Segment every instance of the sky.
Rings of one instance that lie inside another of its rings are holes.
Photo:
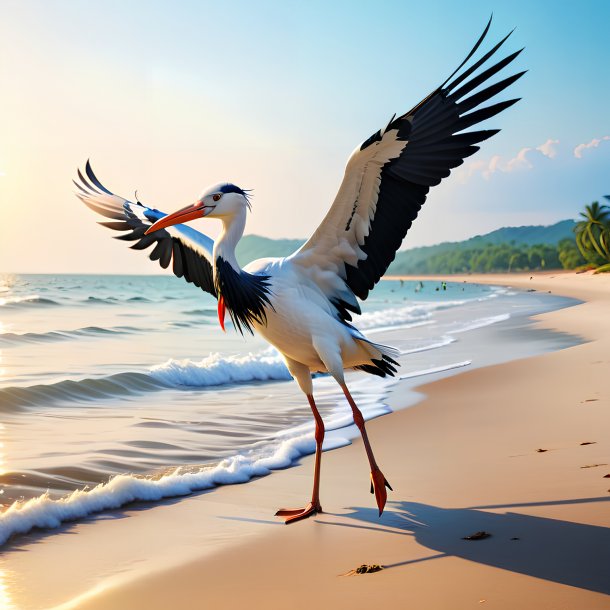
[[[335,196],[350,152],[397,113],[405,112],[441,83],[463,59],[484,28],[491,10],[495,13],[486,48],[516,26],[504,53],[526,47],[512,70],[530,70],[509,92],[523,100],[484,125],[503,129],[432,192],[402,247],[459,240],[504,226],[547,224],[577,216],[584,205],[610,192],[610,49],[607,36],[610,3],[606,0],[560,3],[555,1],[457,2],[442,0],[386,2],[200,1],[155,1],[1,0],[0,39],[0,270],[14,272],[156,273],[160,270],[140,252],[131,252],[106,229],[96,225],[97,217],[74,197],[72,179],[88,158],[104,185],[129,199],[137,188],[140,201],[169,212],[194,201],[205,186],[226,180],[254,191],[253,208],[245,233],[274,237],[307,237],[317,227]],[[192,224],[213,237],[218,231],[217,221],[202,219]]]

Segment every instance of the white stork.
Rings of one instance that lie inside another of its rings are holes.
[[[148,258],[167,268],[171,262],[174,274],[210,293],[218,300],[218,318],[223,329],[226,310],[240,333],[257,331],[282,354],[289,371],[307,397],[315,420],[316,448],[312,500],[303,508],[281,509],[276,513],[289,523],[321,512],[319,489],[324,424],[313,398],[312,372],[330,373],[341,387],[351,407],[355,424],[360,430],[371,469],[371,485],[381,516],[387,497],[386,487],[391,488],[375,461],[362,416],[345,383],[344,369],[356,369],[380,376],[395,374],[397,350],[369,340],[351,324],[351,313],[360,313],[359,299],[363,301],[388,268],[430,190],[480,147],[475,146],[500,130],[463,131],[509,108],[517,99],[480,106],[523,76],[523,71],[487,86],[489,79],[513,61],[522,50],[513,53],[476,74],[508,38],[509,34],[469,67],[465,67],[485,38],[491,23],[491,18],[478,42],[451,76],[421,102],[363,142],[349,158],[342,184],[329,211],[317,230],[301,248],[288,257],[256,260],[242,269],[237,261],[234,250],[244,231],[250,203],[247,192],[232,184],[217,184],[205,190],[195,203],[169,215],[113,194],[100,183],[87,161],[84,175],[78,170],[77,195],[90,208],[111,220],[99,224],[124,233],[116,238],[135,242],[130,248],[140,251],[155,245]],[[183,223],[203,217],[218,218],[222,223],[222,231],[216,242]],[[486,87],[471,95],[481,84]]]

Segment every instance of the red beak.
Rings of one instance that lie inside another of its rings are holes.
[[[145,235],[170,226],[187,222],[191,220],[204,217],[206,214],[206,209],[203,203],[199,202],[185,207],[158,220],[146,230]]]

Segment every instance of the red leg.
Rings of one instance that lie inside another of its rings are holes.
[[[371,493],[374,493],[379,510],[379,514],[381,517],[387,498],[386,487],[392,491],[392,488],[377,465],[368,437],[365,426],[365,422],[361,412],[354,401],[346,385],[341,383],[341,386],[353,412],[354,422],[359,429],[361,434],[371,469]]]
[[[307,397],[316,423],[315,434],[316,446],[313,489],[311,502],[307,504],[304,508],[286,509],[281,509],[276,512],[276,516],[280,516],[285,517],[285,524],[306,518],[322,511],[319,499],[319,491],[321,464],[322,445],[325,432],[324,424],[315,404],[313,395],[307,393]]]

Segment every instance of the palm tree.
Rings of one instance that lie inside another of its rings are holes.
[[[600,262],[602,261],[610,263],[610,207],[600,204],[596,201],[590,204],[585,206],[585,211],[580,214],[584,219],[577,223],[574,229],[576,236],[576,242],[579,249],[585,258],[593,262]],[[606,199],[610,200],[610,196],[605,196]]]
[[[610,222],[607,222],[605,226],[605,231],[601,234],[602,245],[606,252],[610,251]],[[610,202],[610,195],[604,195],[605,199]],[[603,206],[606,210],[610,210],[609,206]]]

